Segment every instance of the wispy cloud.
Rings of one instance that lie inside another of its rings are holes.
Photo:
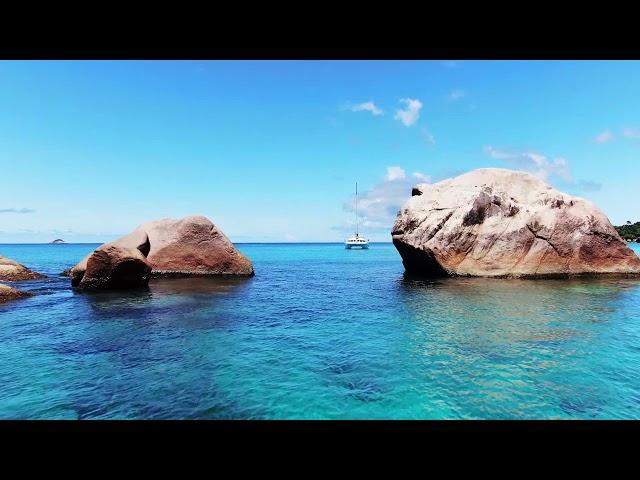
[[[0,213],[10,213],[23,214],[34,213],[35,211],[34,209],[26,208],[18,208],[20,209],[12,208],[7,208],[3,209],[0,209]]]
[[[341,128],[343,125],[343,123],[336,118],[332,116],[327,117],[327,119],[330,126],[334,128]]]
[[[422,136],[427,142],[428,143],[432,145],[435,145],[435,139],[433,135],[427,128],[423,128],[421,131]]]
[[[569,164],[566,159],[559,157],[552,160],[543,155],[531,151],[515,152],[497,149],[491,146],[486,146],[484,151],[492,157],[492,158],[505,161],[513,165],[517,168],[532,173],[545,181],[549,180],[552,177],[556,176],[566,181],[571,181],[571,174]]]
[[[431,177],[421,172],[415,172],[409,176],[404,169],[398,166],[388,166],[386,174],[379,183],[369,190],[359,193],[358,203],[359,223],[364,230],[370,232],[389,232],[395,220],[397,213],[401,207],[411,195],[411,190],[416,183],[427,183],[431,181]],[[355,208],[355,200],[351,199],[343,205],[345,211],[354,212]],[[334,230],[347,231],[354,227],[350,224],[334,227]]]
[[[419,118],[420,112],[423,105],[421,101],[417,99],[403,98],[405,99],[400,99],[400,102],[405,104],[406,108],[397,110],[394,118],[398,120],[402,123],[407,127],[409,127],[415,124]]]
[[[383,115],[383,110],[377,107],[373,101],[369,101],[350,106],[350,110],[354,112],[365,111],[369,111],[372,115],[376,116]]]
[[[581,190],[587,192],[593,192],[602,190],[603,184],[598,182],[587,180],[580,180],[580,181],[576,183],[576,187]]]
[[[625,128],[623,131],[623,135],[628,138],[636,139],[640,138],[640,129],[638,128]]]
[[[431,177],[420,172],[414,172],[413,175],[413,177],[417,180],[422,183],[430,183],[431,181]]]
[[[455,68],[458,66],[458,62],[453,60],[443,61],[443,65],[448,68]]]
[[[613,138],[613,133],[609,130],[605,130],[599,134],[594,138],[594,142],[597,143],[601,144],[609,142],[614,139]]]
[[[465,91],[458,89],[457,89],[450,91],[450,92],[447,97],[448,102],[456,102],[463,99],[466,95]]]
[[[512,164],[515,168],[532,173],[544,181],[550,181],[555,177],[559,178],[574,189],[586,192],[593,192],[601,190],[603,186],[602,183],[589,180],[575,180],[572,175],[568,161],[562,157],[558,157],[552,160],[541,154],[529,151],[523,152],[515,152],[497,149],[487,145],[484,150],[493,158],[503,160]]]

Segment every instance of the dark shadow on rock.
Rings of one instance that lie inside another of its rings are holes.
[[[393,237],[393,243],[402,258],[403,265],[406,271],[413,274],[436,278],[447,276],[446,272],[438,262],[433,254],[429,249],[423,250],[416,248]]]

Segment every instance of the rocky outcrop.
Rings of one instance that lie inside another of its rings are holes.
[[[145,257],[138,249],[125,247],[111,244],[102,246],[94,251],[88,258],[84,270],[78,271],[72,275],[72,285],[82,290],[117,289],[137,288],[147,286],[150,278],[151,268]]]
[[[413,189],[412,196],[399,212],[392,233],[392,239],[402,258],[406,271],[434,276],[453,275],[499,277],[550,277],[589,274],[640,274],[640,259],[624,242],[604,214],[594,205],[586,200],[559,192],[531,174],[503,169],[479,169],[460,176],[433,184],[420,184]]]
[[[230,275],[237,276],[252,276],[254,272],[251,262],[235,248],[228,238],[210,221],[206,217],[194,216],[181,219],[166,219],[144,223],[131,233],[117,240],[101,246],[98,250],[111,246],[117,246],[129,251],[134,250],[141,254],[151,269],[151,277],[178,277]],[[73,285],[80,285],[89,267],[89,261],[95,251],[70,270]]]
[[[53,244],[65,244],[66,242],[64,240],[60,239],[56,239],[48,243]]]
[[[193,216],[178,220],[167,219],[145,223],[138,229],[147,233],[150,247],[147,257],[153,269],[152,276],[176,276],[229,275],[250,276],[254,275],[253,266],[249,259],[237,250],[231,242],[210,220],[202,216]]]
[[[17,281],[37,279],[45,278],[45,276],[30,270],[17,262],[5,257],[0,256],[0,281]]]
[[[20,291],[16,289],[0,283],[0,304],[2,304],[13,300],[30,297],[32,295],[28,293]]]

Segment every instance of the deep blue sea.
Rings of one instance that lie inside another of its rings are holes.
[[[0,418],[9,419],[601,419],[640,419],[640,279],[536,280],[446,279],[429,281],[405,278],[399,255],[391,244],[372,244],[369,250],[345,250],[341,244],[238,244],[239,249],[253,260],[256,277],[236,280],[153,280],[148,290],[125,293],[75,293],[68,279],[57,275],[98,246],[86,245],[0,245],[0,253],[51,277],[15,285],[36,296],[0,306]]]

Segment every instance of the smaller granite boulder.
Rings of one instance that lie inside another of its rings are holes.
[[[30,297],[32,295],[29,293],[20,291],[16,289],[0,283],[0,304],[10,301],[18,299]]]
[[[149,240],[147,234],[142,231],[137,230],[117,240],[105,244],[98,248],[98,250],[111,246],[117,246],[126,249],[131,249],[138,250],[145,258],[149,251]],[[81,260],[78,264],[71,268],[61,272],[61,275],[72,277],[72,286],[77,286],[79,283],[87,268],[88,260],[95,252],[94,251]]]
[[[208,219],[202,216],[193,216],[180,219],[165,219],[144,223],[131,233],[123,237],[101,246],[98,250],[113,246],[136,252],[131,253],[138,259],[138,252],[152,268],[151,277],[233,277],[254,276],[254,271],[251,261],[234,247],[232,242]],[[72,277],[72,286],[79,286],[88,268],[88,262],[95,252],[82,259],[74,268],[60,274]]]
[[[151,267],[142,253],[137,249],[124,247],[116,245],[105,245],[94,251],[88,258],[86,262],[86,268],[82,270],[72,269],[72,286],[82,290],[121,289],[145,287],[148,283],[151,272]]]
[[[45,276],[30,270],[17,262],[5,257],[0,256],[0,280],[5,281],[17,281],[37,279],[45,278]]]

